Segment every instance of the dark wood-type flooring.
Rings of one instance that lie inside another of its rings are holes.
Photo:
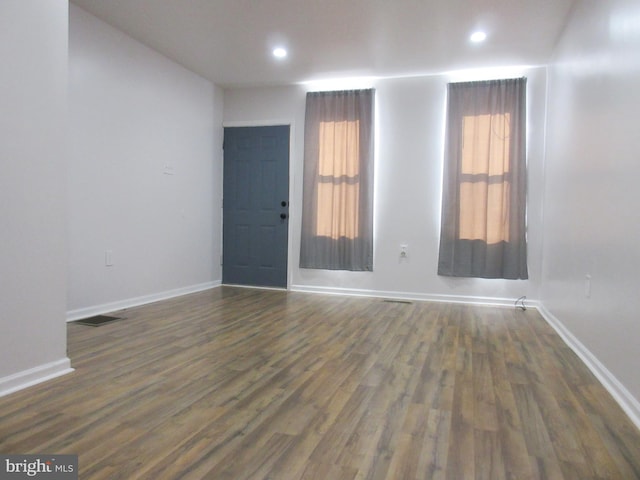
[[[536,311],[421,302],[395,303],[371,299],[223,287],[176,299],[114,313],[127,319],[98,327],[68,324],[68,347],[75,373],[0,398],[0,453],[79,454],[80,479],[213,479],[218,480],[483,479],[640,479],[640,433],[606,391]]]

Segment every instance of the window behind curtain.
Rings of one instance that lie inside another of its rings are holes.
[[[373,242],[373,90],[355,90],[357,91],[315,92],[308,93],[306,101],[305,132],[304,183],[300,267],[307,268],[353,270],[372,270]]]
[[[344,121],[321,121],[319,127],[319,150],[318,165],[317,214],[315,235],[327,237],[337,240],[343,237],[350,239],[358,238],[359,234],[359,150],[359,120],[346,120]]]
[[[441,234],[438,270],[439,275],[492,278],[523,279],[528,277],[526,259],[526,78],[516,79],[449,84],[448,97]]]

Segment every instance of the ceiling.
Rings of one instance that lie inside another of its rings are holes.
[[[469,68],[544,64],[548,62],[575,0],[107,0],[72,0],[70,1],[187,68],[224,87],[289,84],[313,80],[362,76],[383,77],[422,75]],[[489,37],[482,45],[471,44],[467,38],[476,29],[484,29]],[[273,47],[284,45],[290,54],[283,60],[277,60],[271,54]]]

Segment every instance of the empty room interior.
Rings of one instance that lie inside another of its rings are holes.
[[[0,0],[0,159],[0,455],[77,455],[79,478],[203,479],[640,479],[640,214],[640,3],[636,0],[455,0],[201,0]]]

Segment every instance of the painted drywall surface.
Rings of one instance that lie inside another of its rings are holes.
[[[294,125],[294,137],[291,164],[292,187],[290,221],[290,285],[294,287],[314,287],[372,292],[395,292],[402,296],[462,297],[517,298],[522,295],[537,299],[540,273],[542,203],[541,199],[543,166],[546,73],[545,68],[522,70],[529,79],[529,121],[532,126],[529,133],[529,256],[530,280],[519,281],[447,278],[436,275],[439,237],[446,87],[449,77],[443,76],[379,80],[375,82],[377,102],[377,144],[375,198],[375,244],[373,272],[348,272],[298,269],[301,219],[304,117],[305,86],[231,89],[225,90],[225,124],[255,123],[289,119]],[[408,244],[409,258],[403,261],[399,256],[401,244]]]
[[[68,310],[72,311],[212,282],[222,277],[219,263],[222,141],[222,91],[210,83],[114,29],[73,4],[70,9],[70,38],[69,53],[70,89],[69,96],[71,155],[69,169],[69,293]],[[112,266],[106,266],[107,251],[111,252]]]
[[[640,223],[637,218],[640,207],[640,136],[638,132],[638,114],[640,103],[640,8],[637,1],[616,0],[608,2],[587,1],[578,4],[558,48],[555,60],[549,71],[548,131],[545,182],[545,227],[542,300],[545,306],[640,401],[640,389],[638,341],[640,337],[640,280]]]
[[[0,4],[2,23],[0,30],[0,160],[2,167],[0,182],[0,379],[51,363],[66,359],[66,336],[65,313],[66,296],[65,221],[65,165],[67,154],[66,134],[68,7],[66,0],[3,0]]]

